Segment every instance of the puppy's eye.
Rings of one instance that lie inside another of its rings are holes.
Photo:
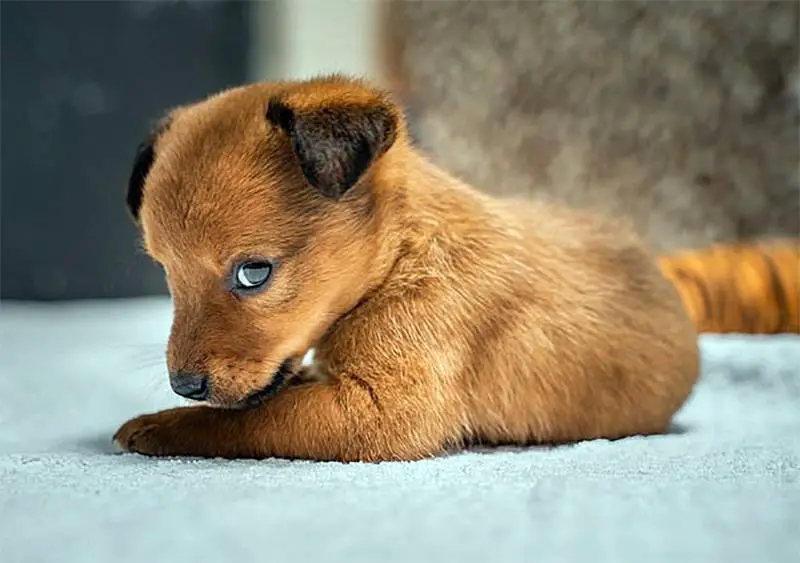
[[[270,278],[272,271],[272,263],[265,261],[253,261],[243,263],[237,266],[234,272],[234,288],[246,290],[259,288],[265,284]]]

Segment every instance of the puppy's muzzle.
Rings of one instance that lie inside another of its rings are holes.
[[[174,392],[179,395],[186,398],[199,401],[207,400],[209,393],[208,376],[204,374],[180,371],[170,374],[170,384]]]

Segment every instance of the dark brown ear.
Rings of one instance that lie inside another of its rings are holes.
[[[132,170],[129,178],[126,199],[127,209],[134,219],[138,223],[140,209],[142,204],[143,194],[143,186],[155,159],[154,146],[156,139],[168,128],[169,120],[163,120],[148,136],[137,148]]]
[[[326,196],[338,199],[358,181],[374,161],[394,144],[397,132],[397,117],[388,105],[380,102],[359,104],[336,103],[312,109],[294,109],[278,97],[267,103],[266,118],[269,123],[282,129],[288,135],[304,175],[308,182]]]

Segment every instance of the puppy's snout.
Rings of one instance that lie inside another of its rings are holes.
[[[180,371],[170,374],[170,383],[174,392],[179,395],[186,398],[201,401],[207,399],[209,393],[208,376],[204,374]]]

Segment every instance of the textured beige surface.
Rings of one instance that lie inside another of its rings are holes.
[[[797,235],[800,230],[800,191],[798,173],[800,99],[798,95],[798,4],[794,2],[657,2],[419,1],[388,0],[384,28],[385,78],[407,104],[420,142],[438,163],[488,192],[552,198],[630,218],[657,248],[666,249],[769,235]]]

